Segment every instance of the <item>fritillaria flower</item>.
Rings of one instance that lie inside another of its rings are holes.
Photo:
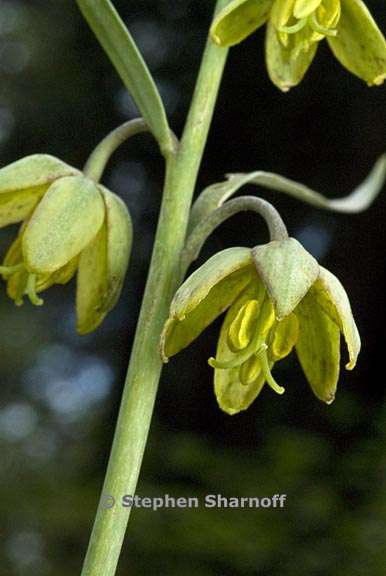
[[[333,53],[342,65],[352,73],[362,79],[370,86],[382,84],[386,76],[386,41],[366,6],[362,0],[232,0],[216,17],[211,28],[211,36],[214,42],[221,46],[232,46],[242,41],[262,25],[267,23],[266,44],[266,64],[272,82],[282,90],[287,91],[302,80],[316,53],[319,42],[326,38]]]
[[[0,170],[0,227],[22,222],[19,233],[6,254],[0,272],[7,283],[7,293],[19,306],[26,294],[33,304],[39,305],[43,303],[38,294],[54,284],[66,284],[77,272],[77,328],[82,335],[96,328],[115,304],[119,296],[127,267],[131,248],[132,230],[130,216],[124,203],[114,194],[79,171],[52,156],[37,154],[22,159]]]
[[[226,312],[218,340],[216,357],[208,360],[214,371],[215,393],[220,407],[231,415],[248,408],[266,384],[280,395],[285,389],[277,383],[272,373],[275,363],[286,357],[295,349],[305,375],[315,395],[328,404],[334,400],[340,369],[340,334],[345,337],[350,358],[345,368],[353,370],[360,348],[360,340],[346,292],[337,278],[323,267],[292,237],[250,249],[241,247],[227,249],[216,254],[191,275],[178,290],[173,300],[161,340],[162,355],[165,361],[188,345],[212,322],[220,315]]]

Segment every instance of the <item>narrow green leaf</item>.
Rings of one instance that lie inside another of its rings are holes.
[[[189,227],[190,231],[208,214],[220,206],[241,188],[248,184],[258,185],[264,188],[281,192],[319,208],[331,211],[347,213],[356,213],[366,210],[374,201],[382,189],[386,178],[386,153],[379,158],[368,176],[352,193],[342,198],[330,199],[302,184],[277,174],[263,171],[257,171],[249,173],[241,173],[229,174],[224,182],[217,183],[208,187],[202,192],[193,205]]]
[[[154,135],[163,151],[173,150],[173,144],[165,110],[158,90],[146,64],[133,39],[110,0],[100,0],[96,2],[92,0],[77,0],[78,5],[84,17],[113,64],[120,77],[133,98],[141,113]]]

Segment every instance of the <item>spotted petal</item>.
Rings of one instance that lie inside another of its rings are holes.
[[[316,396],[327,403],[333,402],[339,375],[340,353],[340,331],[345,336],[350,358],[345,367],[350,370],[354,368],[360,349],[360,339],[346,292],[337,278],[324,268],[320,267],[320,276],[296,310],[300,324],[299,338],[296,347],[299,359],[308,380]]]
[[[385,39],[366,6],[361,0],[341,0],[342,9],[337,36],[328,39],[329,44],[335,56],[346,69],[371,85],[381,85],[386,77],[386,43]]]
[[[319,303],[317,298],[318,288],[313,286],[297,307],[296,312],[299,322],[299,334],[296,347],[298,357],[306,377],[314,393],[320,400],[329,404],[334,400],[339,375],[340,353],[340,330],[336,323]]]

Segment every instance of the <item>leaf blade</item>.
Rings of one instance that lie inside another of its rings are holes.
[[[134,40],[110,0],[102,0],[98,2],[91,0],[77,0],[78,5],[84,17],[100,43],[135,102],[158,142],[163,151],[172,150],[173,144],[165,110],[158,90],[151,74]]]

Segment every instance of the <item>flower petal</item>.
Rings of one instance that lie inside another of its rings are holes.
[[[0,169],[0,199],[3,194],[7,194],[42,186],[48,186],[55,180],[61,177],[81,174],[78,170],[52,156],[43,154],[35,154],[23,158],[8,165]]]
[[[382,84],[386,77],[386,40],[371,15],[365,4],[360,0],[341,0],[342,9],[337,36],[328,38],[329,44],[335,56],[345,68],[355,75],[367,82],[369,86]]]
[[[322,267],[320,267],[320,275],[318,280],[315,284],[315,289],[317,292],[317,300],[319,305],[339,327],[345,339],[349,354],[349,361],[346,365],[347,370],[351,370],[355,367],[358,355],[360,351],[361,345],[360,337],[353,316],[349,300],[347,294],[339,280],[330,272]]]
[[[211,27],[210,31],[212,40],[217,44],[221,46],[232,46],[242,41],[267,21],[274,0],[232,0],[216,17]]]
[[[214,255],[190,276],[177,291],[171,304],[169,318],[165,325],[161,340],[161,348],[164,361],[187,346],[212,322],[230,306],[235,299],[256,274],[252,265],[251,252],[249,248],[236,247],[224,250]]]
[[[105,188],[100,186],[106,205],[106,219],[96,238],[83,250],[80,256],[77,283],[77,329],[80,334],[85,334],[94,330],[99,326],[107,314],[115,305],[120,295],[127,269],[132,246],[132,225],[130,215],[124,202],[117,196]]]
[[[20,304],[27,284],[28,276],[28,271],[23,267],[22,269],[5,278],[7,285],[7,294],[16,304]],[[9,248],[4,258],[3,265],[5,267],[11,267],[22,263],[23,260],[22,255],[22,237],[20,232]]]
[[[56,158],[48,155],[37,154],[28,156],[0,169],[0,227],[2,227],[24,220],[31,212],[39,200],[47,190],[51,183],[58,178],[71,175],[80,174],[79,171]]]
[[[104,187],[99,186],[103,194],[106,206],[107,242],[107,263],[108,285],[108,292],[103,308],[108,311],[115,305],[120,295],[127,270],[131,253],[133,233],[132,223],[130,214],[124,202],[116,195]]]
[[[23,252],[26,265],[29,270],[36,273],[46,273],[53,272],[63,266],[80,253],[83,248],[95,237],[103,222],[105,215],[105,207],[102,196],[97,187],[90,179],[82,176],[63,177],[53,183],[35,210],[26,227],[23,237]]]
[[[307,51],[303,50],[299,51],[295,58],[291,46],[284,47],[278,36],[277,30],[272,22],[268,22],[266,38],[266,61],[267,69],[271,80],[281,91],[286,92],[300,83],[312,62],[317,50],[317,44],[312,42]],[[290,39],[291,42],[295,42],[296,40]]]
[[[258,274],[265,286],[274,306],[277,319],[281,320],[292,312],[319,276],[319,266],[317,262],[302,246],[298,241],[292,238],[279,241],[273,241],[267,244],[253,248],[252,255]]]
[[[263,387],[265,380],[263,373],[259,372],[254,380],[248,383],[242,383],[240,377],[240,372],[244,369],[240,366],[230,369],[215,369],[214,379],[215,393],[218,403],[221,409],[228,414],[233,415],[248,408],[258,395]],[[225,318],[221,329],[216,352],[216,361],[225,362],[230,361],[237,357],[237,353],[235,353],[230,349],[228,341],[228,335],[229,329],[237,314],[241,306],[250,299],[255,297],[255,289],[253,284],[250,284],[241,294],[228,311]]]
[[[95,238],[90,243],[82,252],[79,259],[79,264],[77,278],[76,305],[77,317],[77,330],[79,334],[84,335],[94,330],[101,322],[106,314],[100,317],[100,305],[104,301],[108,289],[107,274],[107,227],[104,223]]]
[[[299,360],[306,377],[314,393],[320,400],[329,404],[333,402],[339,376],[340,354],[340,331],[337,325],[319,304],[317,297],[317,289],[312,287],[297,307],[296,312],[299,322],[299,335],[296,345],[296,349]]]

